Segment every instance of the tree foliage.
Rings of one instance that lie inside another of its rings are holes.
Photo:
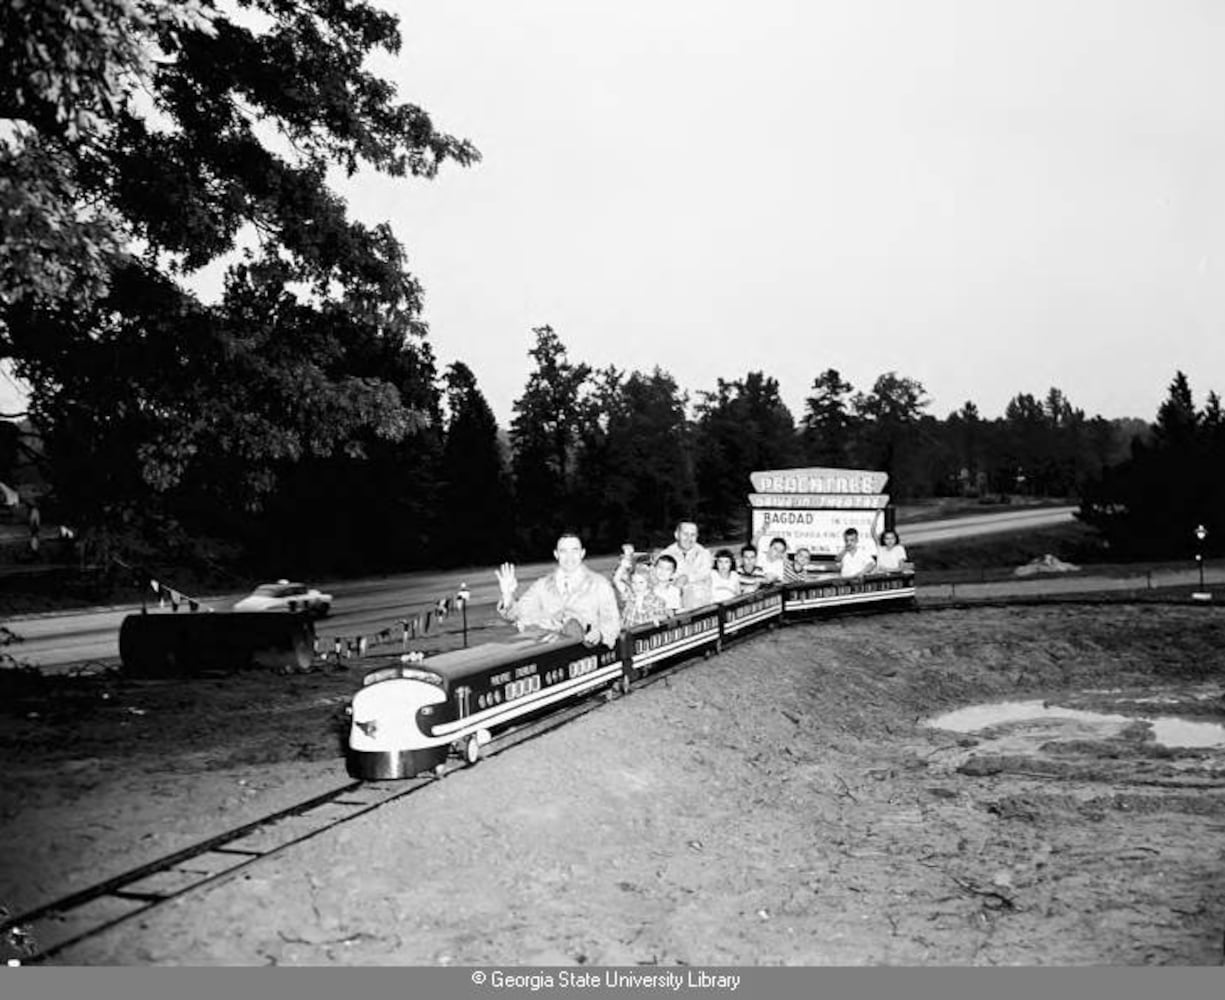
[[[521,509],[532,513],[531,519],[522,519],[521,544],[529,551],[551,551],[558,532],[570,526],[576,513],[576,473],[581,426],[588,411],[585,401],[591,370],[590,365],[570,363],[565,346],[550,325],[533,328],[536,341],[528,355],[536,362],[521,396],[515,401],[510,433],[514,450],[513,467],[514,488]]]
[[[800,450],[793,416],[782,401],[777,380],[755,370],[735,381],[718,380],[715,391],[699,393],[695,431],[695,474],[699,513],[705,533],[715,536],[742,532],[746,522],[746,494],[750,491],[749,474],[755,470],[793,467],[800,461]]]
[[[88,163],[96,171],[106,160],[106,143],[112,139],[120,113],[135,89],[151,87],[162,42],[175,47],[185,32],[212,34],[211,12],[196,0],[173,4],[147,0],[13,0],[0,8],[0,179],[0,305],[25,300],[49,307],[65,302],[88,303],[107,289],[110,268],[123,251],[126,235],[123,217],[94,191],[81,169]]]
[[[856,421],[850,410],[850,395],[854,387],[842,378],[838,370],[830,368],[826,370],[813,381],[811,396],[807,397],[805,412],[801,421],[801,437],[805,460],[815,466],[828,467],[845,467],[849,464],[853,438],[856,430]]]
[[[686,416],[686,398],[671,375],[656,367],[650,374],[635,371],[626,376],[612,368],[595,374],[583,426],[576,491],[578,526],[584,531],[588,544],[614,548],[627,541],[639,546],[655,545],[670,537],[676,520],[691,515],[694,500],[693,463],[689,426]]]
[[[32,389],[31,412],[47,440],[54,481],[75,524],[98,533],[134,531],[163,537],[177,525],[205,520],[211,500],[248,512],[279,505],[275,494],[313,462],[403,461],[396,449],[436,424],[438,394],[420,320],[421,291],[390,228],[353,221],[325,178],[332,167],[431,178],[445,160],[468,165],[479,157],[472,145],[437,130],[421,108],[397,101],[393,86],[363,68],[368,55],[400,49],[397,19],[367,3],[326,0],[253,0],[236,8],[203,2],[175,6],[147,0],[43,0],[5,5],[3,113],[17,122],[2,147],[6,253],[0,260],[0,351]],[[182,288],[181,277],[204,265],[236,256],[220,303],[205,306]]]
[[[513,549],[513,497],[498,441],[496,420],[470,369],[460,361],[448,368],[445,378],[448,418],[440,475],[442,481],[439,534],[435,547],[440,563],[472,564],[497,562],[510,556]]]
[[[1200,546],[1193,533],[1200,524],[1208,530],[1205,552],[1225,552],[1225,437],[1222,433],[1219,396],[1211,391],[1202,411],[1195,408],[1188,377],[1179,370],[1171,383],[1166,400],[1160,406],[1149,442],[1136,439],[1129,460],[1103,469],[1099,477],[1087,484],[1079,516],[1100,530],[1112,548],[1121,554],[1154,557],[1190,556]]]
[[[851,409],[855,419],[857,430],[854,454],[858,466],[882,470],[890,475],[888,490],[894,498],[905,498],[920,494],[920,422],[927,404],[925,390],[921,383],[891,371],[877,378],[870,393],[856,393],[851,402]]]

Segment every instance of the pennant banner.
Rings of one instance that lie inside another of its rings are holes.
[[[149,581],[150,588],[159,597],[159,608],[164,609],[168,601],[172,611],[177,612],[181,604],[186,604],[191,612],[198,612],[202,604],[199,600],[191,598],[151,577]],[[209,607],[209,611],[215,610]]]
[[[429,633],[436,625],[444,621],[457,608],[463,608],[470,596],[466,582],[456,595],[438,599],[427,611],[397,620],[393,626],[384,627],[374,632],[350,638],[334,637],[331,652],[339,663],[341,658],[366,657],[371,647],[395,641],[397,627],[404,656],[425,657],[423,652],[408,653],[409,639],[416,639]],[[163,600],[168,594],[172,601],[187,602],[193,611],[199,607],[199,603],[167,588],[156,581],[151,581],[152,588]],[[315,655],[319,656],[319,639],[315,639]]]

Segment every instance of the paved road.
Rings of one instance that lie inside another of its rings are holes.
[[[498,593],[491,566],[459,571],[433,571],[319,585],[334,596],[334,613],[316,626],[323,650],[330,648],[334,637],[374,636],[405,618],[423,614],[440,599],[454,596],[462,583],[468,583],[471,594],[469,617],[471,627],[488,622]],[[60,672],[74,665],[91,661],[114,661],[118,656],[118,631],[124,616],[140,610],[138,605],[76,612],[50,614],[9,620],[4,624],[24,641],[8,648],[15,656],[48,672]],[[1074,507],[1038,508],[919,523],[901,527],[907,546],[943,539],[1030,529],[1064,523],[1072,519]],[[553,564],[542,562],[518,567],[520,580],[528,581],[546,572]],[[203,607],[226,610],[241,594],[228,594],[203,599]],[[611,573],[616,557],[608,556],[589,559],[592,569]],[[449,630],[459,628],[459,615],[453,615],[444,625]],[[969,595],[958,586],[957,596]]]
[[[1078,508],[1074,506],[1029,508],[989,513],[936,521],[920,522],[910,525],[898,524],[898,530],[904,544],[910,546],[937,541],[1050,527],[1073,522]]]

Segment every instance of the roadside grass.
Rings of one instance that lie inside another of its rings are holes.
[[[1063,525],[961,539],[906,545],[922,583],[988,582],[1019,579],[1015,572],[1017,568],[1048,555],[1080,568],[1070,575],[1122,578],[1196,569],[1194,561],[1187,558],[1137,562],[1117,561],[1093,528],[1078,521]],[[904,528],[899,524],[899,531],[905,544]]]

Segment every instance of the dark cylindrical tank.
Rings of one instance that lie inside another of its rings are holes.
[[[119,646],[124,674],[143,677],[180,676],[206,671],[243,669],[253,667],[305,669],[312,663],[315,634],[313,622],[304,615],[282,612],[139,613],[127,616],[120,627]]]

